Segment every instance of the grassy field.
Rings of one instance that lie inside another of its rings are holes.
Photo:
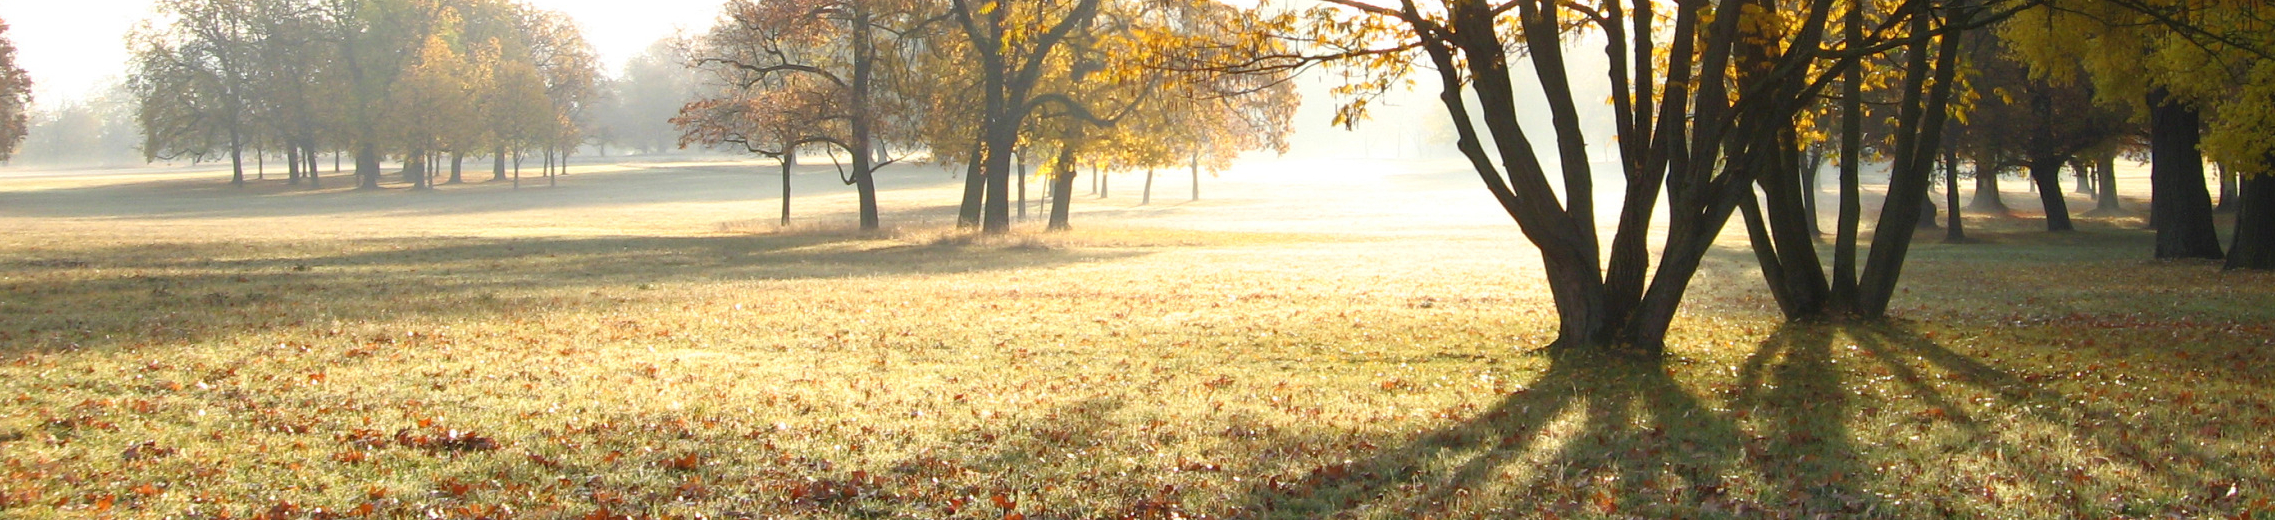
[[[2213,263],[2147,261],[2150,238],[2135,217],[2081,219],[2079,233],[2046,235],[2029,216],[1971,219],[1976,244],[1918,244],[1891,324],[1781,324],[1737,232],[1708,263],[1677,323],[1665,366],[1545,359],[1554,321],[1535,255],[1456,163],[1342,162],[1259,164],[1203,180],[1201,201],[1188,201],[1185,177],[1164,173],[1152,204],[1137,204],[1138,176],[1112,178],[1113,199],[1078,199],[1075,232],[974,238],[950,227],[957,184],[943,169],[908,167],[886,175],[887,232],[847,232],[851,199],[827,167],[801,170],[793,226],[778,229],[771,165],[727,162],[588,164],[552,187],[475,183],[426,192],[307,189],[272,180],[232,189],[209,171],[0,176],[0,516],[15,518],[1248,518],[2275,517],[2275,394],[2275,274],[2220,272]],[[2037,207],[2031,194],[2009,193],[2019,212]]]

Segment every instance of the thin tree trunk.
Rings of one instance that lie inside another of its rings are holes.
[[[493,154],[493,176],[492,181],[501,181],[507,179],[506,168],[507,158],[505,148],[500,145]]]
[[[286,158],[288,162],[288,185],[298,185],[302,178],[300,166],[301,162],[297,146],[288,145],[286,151]]]
[[[2073,193],[2091,196],[2096,193],[2093,184],[2094,178],[2086,163],[2078,158],[2073,157],[2068,164],[2072,170],[2074,179]]]
[[[1016,189],[1017,193],[1017,206],[1016,219],[1023,221],[1027,216],[1027,209],[1025,205],[1028,200],[1027,193],[1027,179],[1029,171],[1024,161],[1026,153],[1020,153],[1015,156],[1017,175]]]
[[[1946,146],[1942,156],[1942,162],[1945,175],[1945,205],[1951,209],[1947,212],[1946,243],[1965,243],[1964,223],[1959,203],[1960,199],[1957,189],[1958,184],[1957,159],[1955,151]]]
[[[1150,197],[1155,171],[1153,168],[1149,168],[1146,174],[1143,191],[1141,198],[1141,205],[1145,205],[1150,204]]]
[[[2150,93],[2152,156],[2152,221],[2157,229],[2155,257],[2161,259],[2192,258],[2219,259],[2223,257],[2212,219],[2212,208],[2205,182],[2201,153],[2198,149],[2201,119],[2196,109],[2170,99],[2166,92],[2160,89]]]
[[[303,139],[301,146],[302,157],[305,162],[305,171],[312,188],[321,189],[321,184],[318,165],[318,158],[313,139]]]
[[[518,189],[520,182],[520,168],[522,160],[522,152],[517,150],[513,152],[512,188]]]
[[[451,164],[450,175],[446,183],[449,184],[460,184],[463,182],[461,173],[465,156],[462,152],[454,151],[450,153],[450,160]]]
[[[1939,209],[1933,204],[1932,197],[1922,198],[1920,208],[1920,222],[1915,226],[1919,229],[1937,229],[1939,226],[1937,224]],[[1932,183],[1932,174],[1930,178]]]
[[[786,147],[780,159],[781,179],[781,197],[780,225],[785,227],[789,225],[791,220],[792,171],[796,164],[796,157],[792,151]]]
[[[1831,298],[1839,305],[1847,305],[1855,300],[1857,293],[1857,246],[1861,217],[1860,165],[1862,145],[1862,62],[1843,72],[1840,159],[1838,212],[1836,218],[1836,231]],[[1861,41],[1863,37],[1863,7],[1861,2],[1854,2],[1844,16],[1844,34],[1848,41]]]
[[[265,180],[265,158],[266,156],[265,149],[256,149],[256,180]]]
[[[1899,136],[1898,154],[1891,172],[1888,197],[1859,284],[1859,300],[1855,308],[1861,315],[1873,317],[1883,317],[1894,295],[1913,234],[1913,226],[1902,220],[1919,216],[1901,209],[1924,197],[1932,171],[1935,153],[1941,146],[1953,81],[1956,73],[1960,38],[1957,33],[1938,37],[1932,86],[1928,87],[1924,100],[1917,99],[1921,86],[1916,79],[1908,78],[1907,99],[1901,109],[1910,113],[1912,125],[1899,125],[1907,134]],[[1969,2],[1958,2],[1950,8],[1946,25],[1965,26],[1976,8]],[[1925,46],[1915,46],[1910,71],[1927,74]],[[1928,34],[1927,12],[1912,17],[1914,34]]]

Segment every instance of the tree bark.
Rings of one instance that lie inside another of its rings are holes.
[[[2090,196],[2096,193],[2093,186],[2094,178],[2087,165],[2078,158],[2072,157],[2068,164],[2072,170],[2074,179],[2073,193]]]
[[[1861,217],[1861,192],[1860,188],[1862,136],[1861,123],[1862,114],[1861,97],[1862,76],[1861,63],[1844,71],[1841,104],[1839,193],[1831,296],[1836,302],[1853,302],[1857,292],[1857,246]],[[1858,1],[1844,15],[1844,36],[1850,41],[1861,41],[1863,37],[1863,5]]]
[[[493,174],[492,181],[502,181],[507,179],[506,169],[507,159],[507,153],[502,145],[496,148],[493,154]]]
[[[2196,109],[2172,99],[2163,89],[2150,92],[2152,156],[2152,219],[2157,229],[2155,257],[2159,259],[2196,258],[2219,259],[2223,257],[2212,218],[2212,205],[2206,188],[2202,157],[2199,148],[2201,119]]]
[[[286,148],[286,156],[288,163],[288,185],[298,185],[301,180],[301,162],[297,146],[288,145]]]
[[[1936,153],[1940,148],[1956,69],[1960,38],[1958,34],[1947,34],[1938,38],[1932,86],[1927,87],[1923,106],[1919,98],[1921,86],[1915,83],[1908,88],[1902,110],[1910,113],[1910,117],[1898,117],[1913,123],[1898,126],[1905,132],[1898,136],[1896,160],[1892,168],[1889,193],[1859,285],[1858,314],[1870,317],[1883,317],[1893,297],[1913,233],[1913,227],[1904,219],[1917,218],[1919,214],[1900,209],[1924,197]],[[1946,26],[1965,26],[1976,7],[1958,1],[1950,10]],[[1928,73],[1924,43],[1915,47],[1910,72]],[[1927,12],[1913,16],[1914,34],[1928,34]]]
[[[2058,184],[2061,166],[2067,162],[2067,157],[2046,157],[2032,162],[2030,169],[2031,176],[2037,184],[2038,191],[2045,214],[2047,230],[2051,232],[2061,232],[2074,230],[2067,208],[2065,196]]]
[[[2275,270],[2275,176],[2262,173],[2241,180],[2238,192],[2237,214],[2231,247],[2224,269]]]
[[[1945,175],[1946,207],[1951,208],[1947,213],[1947,224],[1946,243],[1960,243],[1966,241],[1964,230],[1964,223],[1959,203],[1960,199],[1957,189],[1958,176],[1957,171],[1957,159],[1955,151],[1946,146],[1943,154],[1942,162]]]

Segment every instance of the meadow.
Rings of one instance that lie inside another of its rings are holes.
[[[939,167],[896,167],[884,178],[887,231],[850,231],[852,199],[827,165],[799,170],[791,226],[779,226],[771,163],[683,161],[582,163],[556,187],[478,182],[426,191],[352,191],[342,176],[315,190],[270,179],[235,189],[207,169],[0,175],[0,517],[18,518],[1818,518],[2275,517],[2275,394],[2275,274],[2221,271],[2211,262],[2155,262],[2138,214],[2079,219],[2080,232],[2048,235],[2030,215],[1970,217],[1971,244],[1943,244],[1923,233],[1889,323],[1782,323],[1735,225],[1694,284],[1662,364],[1546,357],[1555,324],[1536,254],[1458,163],[1359,161],[1254,163],[1204,180],[1196,202],[1183,172],[1162,172],[1150,204],[1138,204],[1139,175],[1115,174],[1105,200],[1077,188],[1073,232],[1044,233],[1035,208],[1012,235],[980,238],[953,228],[956,179]],[[2015,190],[2007,201],[2027,213],[2036,198]]]

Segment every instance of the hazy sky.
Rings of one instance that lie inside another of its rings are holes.
[[[123,38],[133,25],[149,16],[151,0],[0,0],[0,19],[11,25],[6,35],[17,44],[19,65],[31,75],[36,86],[35,96],[41,104],[80,97],[110,77],[121,75],[126,57]],[[656,39],[672,34],[675,29],[700,30],[709,25],[723,0],[528,0],[532,5],[565,13],[577,20],[600,54],[603,65],[612,72]]]

